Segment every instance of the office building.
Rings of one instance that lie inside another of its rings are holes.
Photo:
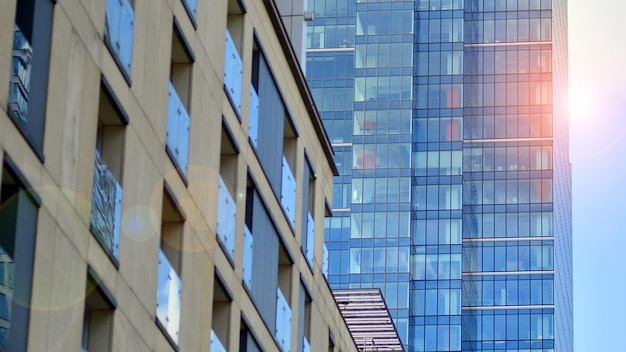
[[[567,119],[567,1],[561,0],[419,0],[413,1],[309,0],[309,9],[316,17],[307,27],[307,79],[333,145],[340,174],[334,181],[333,218],[327,219],[325,236],[329,251],[329,282],[333,288],[381,288],[401,338],[408,351],[572,351],[571,240],[571,193]]]
[[[7,0],[0,3],[0,158],[2,166],[0,197],[0,351],[347,351],[357,350],[325,278],[324,219],[330,209],[334,166],[332,150],[275,2],[258,0],[199,1],[193,0]]]

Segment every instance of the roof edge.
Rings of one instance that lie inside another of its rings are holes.
[[[284,53],[290,68],[293,74],[300,93],[305,102],[306,107],[314,127],[316,133],[321,143],[329,165],[330,166],[334,176],[340,175],[334,160],[334,151],[324,127],[304,74],[301,68],[290,39],[289,38],[286,29],[274,0],[263,0],[273,26],[275,30]]]

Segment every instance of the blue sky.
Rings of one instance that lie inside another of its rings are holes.
[[[574,266],[575,351],[626,351],[625,324],[626,306],[626,227],[623,221],[626,217],[626,43],[624,36],[626,32],[626,2],[618,0],[569,0],[570,108],[571,159],[573,166]]]

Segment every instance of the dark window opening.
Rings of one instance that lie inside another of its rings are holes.
[[[17,2],[12,53],[12,68],[9,88],[8,107],[8,113],[14,123],[42,162],[44,161],[43,150],[43,145],[48,78],[49,62],[53,8],[53,2],[47,1],[22,0]]]
[[[228,293],[216,272],[214,277],[213,294],[213,307],[211,324],[212,328],[211,333],[211,351],[228,351],[230,321],[231,305],[232,299]]]
[[[90,228],[95,237],[116,264],[119,251],[123,192],[122,187],[122,181],[124,158],[125,127],[128,122],[126,115],[118,103],[116,97],[104,79],[101,86],[99,102],[97,134],[95,152],[94,173],[92,195],[92,209],[90,219]]]
[[[174,347],[178,346],[180,331],[180,314],[182,286],[182,255],[183,235],[185,216],[183,211],[168,185],[165,184],[162,204],[161,225],[161,236],[159,258],[157,288],[157,300],[156,311],[157,325],[163,331],[165,336]]]
[[[41,204],[40,200],[5,153],[1,178],[0,195],[0,351],[26,351],[34,259],[34,249],[36,238],[38,209]]]
[[[116,308],[115,303],[107,289],[102,284],[96,276],[90,270],[87,279],[85,304],[83,318],[83,327],[81,347],[82,352],[108,352],[111,347],[113,328],[113,313]]]

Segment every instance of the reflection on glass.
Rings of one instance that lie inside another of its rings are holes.
[[[91,231],[110,253],[116,258],[118,258],[122,204],[122,196],[123,192],[120,185],[101,157],[99,151],[95,150],[95,159],[92,198],[92,210],[90,216],[90,225]]]
[[[324,243],[323,250],[323,266],[322,264],[323,269],[323,273],[326,278],[328,278],[328,268],[329,258],[328,249],[326,245],[326,243]]]
[[[228,30],[226,30],[225,49],[224,78],[224,86],[233,106],[239,115],[241,111],[242,89],[242,82],[243,64],[234,42]]]
[[[252,261],[253,249],[253,237],[247,225],[244,228],[244,234],[243,257],[243,280],[249,290],[251,287],[252,271],[252,267],[253,259]]]
[[[133,40],[134,16],[134,12],[128,0],[107,0],[105,23],[105,42],[120,63],[126,75],[130,76]]]
[[[15,27],[13,48],[12,55],[12,73],[10,81],[9,96],[9,113],[15,118],[25,123],[27,122],[27,112],[30,88],[32,49],[29,43],[17,25]]]
[[[292,315],[291,309],[288,302],[279,288],[277,288],[276,293],[276,318],[275,335],[280,347],[283,352],[287,352],[290,351],[291,339],[291,323]]]
[[[258,140],[258,136],[259,104],[259,99],[258,94],[256,90],[252,84],[250,84],[250,101],[249,124],[249,137],[252,143],[255,148],[257,147]]]
[[[221,176],[219,177],[218,196],[217,232],[218,238],[225,249],[227,255],[234,261],[236,220],[236,204]]]
[[[314,238],[315,233],[314,220],[310,213],[311,212],[307,212],[307,218],[306,251],[306,257],[308,262],[311,267],[313,266],[314,254],[314,242],[315,236]]]
[[[159,250],[159,257],[157,293],[156,315],[159,322],[166,331],[171,339],[177,344],[179,339],[180,316],[181,292],[182,282],[178,274],[172,266],[163,251]]]
[[[211,344],[210,351],[213,352],[227,352],[226,348],[223,345],[213,330],[211,330]]]
[[[189,144],[190,118],[187,111],[179,97],[173,85],[169,81],[169,88],[167,134],[166,146],[169,154],[182,174],[187,176],[187,171]]]
[[[310,344],[309,343],[307,339],[303,335],[303,343],[302,352],[311,352]]]
[[[295,210],[296,200],[296,183],[295,178],[288,163],[286,158],[283,155],[282,168],[282,177],[281,200],[281,204],[292,227],[296,226],[295,225],[295,216],[296,208]]]
[[[14,261],[11,255],[6,252],[4,248],[0,245],[0,325],[0,350],[7,350],[8,346],[8,337],[11,325],[11,314],[13,291]]]

